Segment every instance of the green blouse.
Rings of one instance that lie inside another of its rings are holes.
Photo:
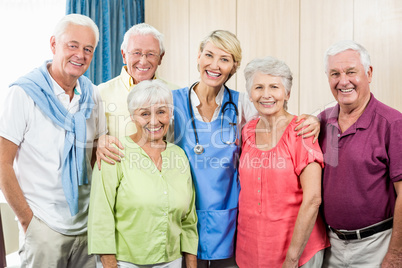
[[[182,256],[182,252],[197,254],[198,239],[197,228],[197,219],[195,207],[195,195],[188,160],[183,150],[174,144],[167,143],[166,150],[161,153],[163,162],[161,171],[159,171],[146,152],[129,137],[125,137],[122,141],[125,155],[121,162],[114,165],[102,162],[101,172],[95,165],[92,180],[88,226],[88,249],[90,254],[115,254],[117,260],[129,262],[136,264],[153,264],[172,261]]]

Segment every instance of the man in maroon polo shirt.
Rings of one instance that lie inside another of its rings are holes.
[[[373,69],[370,63],[370,57],[366,49],[353,41],[341,41],[331,46],[325,53],[325,69],[331,90],[338,104],[334,107],[327,109],[320,114],[321,125],[320,144],[324,153],[325,165],[323,173],[323,213],[329,228],[331,247],[327,249],[323,267],[402,267],[402,114],[378,101],[370,91]]]

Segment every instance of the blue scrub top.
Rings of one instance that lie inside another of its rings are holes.
[[[198,258],[205,260],[227,259],[234,256],[234,247],[240,185],[238,178],[238,165],[240,149],[240,143],[228,145],[222,141],[234,141],[233,132],[230,132],[229,122],[238,123],[233,105],[228,105],[225,112],[222,126],[221,111],[217,119],[211,122],[205,122],[191,118],[189,107],[189,87],[173,90],[174,104],[174,131],[175,143],[185,151],[189,159],[192,174],[196,193],[196,207],[198,218],[198,229],[199,235]],[[192,120],[195,121],[199,142],[204,148],[204,153],[198,155],[194,153],[195,138]],[[239,93],[230,89],[233,102],[237,105]],[[229,94],[225,89],[222,106],[229,101]]]

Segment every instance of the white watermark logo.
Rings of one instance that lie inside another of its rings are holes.
[[[149,157],[145,156],[140,152],[131,152],[127,155],[126,155],[123,161],[129,161],[128,165],[130,169],[146,169],[151,170],[152,173],[159,172],[156,168],[155,164]],[[173,152],[169,152],[169,156],[165,155],[162,159],[162,170],[173,170],[171,169],[179,170],[181,174],[185,173],[189,167],[189,163],[186,157],[178,154],[172,151]]]

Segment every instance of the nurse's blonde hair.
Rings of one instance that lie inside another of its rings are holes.
[[[240,66],[242,58],[242,52],[240,42],[234,34],[226,30],[215,30],[205,37],[201,43],[200,42],[199,52],[203,52],[204,49],[207,43],[210,42],[217,47],[222,50],[232,55],[232,57],[236,65],[235,71],[229,75],[228,79],[233,75]]]

